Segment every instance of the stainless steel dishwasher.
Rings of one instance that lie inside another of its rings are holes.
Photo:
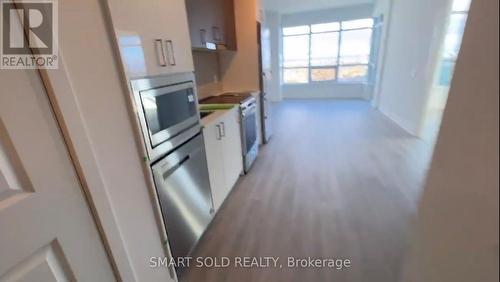
[[[173,257],[178,257],[187,256],[205,230],[212,217],[214,212],[205,152],[203,139],[201,134],[198,134],[173,152],[153,165],[152,169],[160,205]]]

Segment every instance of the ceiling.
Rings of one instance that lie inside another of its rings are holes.
[[[373,0],[262,0],[265,10],[269,10],[284,14],[314,10],[329,8],[336,8],[345,6],[349,6],[368,3],[373,3]]]

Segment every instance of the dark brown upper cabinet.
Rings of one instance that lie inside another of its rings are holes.
[[[186,0],[186,4],[192,48],[200,50],[215,50],[217,49],[236,50],[235,18],[234,13],[234,0]]]

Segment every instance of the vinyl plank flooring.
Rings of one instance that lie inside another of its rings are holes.
[[[279,257],[284,268],[203,268],[191,267],[182,276],[182,281],[286,281],[397,282],[400,274],[407,245],[407,234],[416,210],[416,206],[432,149],[426,143],[408,134],[364,101],[336,100],[288,100],[274,106],[273,123],[275,131],[270,143],[262,147],[259,156],[250,173],[240,179],[194,251],[193,256],[233,258],[239,256],[263,257],[268,256]],[[287,257],[348,258],[352,264],[348,269],[338,270],[330,268],[287,268]]]

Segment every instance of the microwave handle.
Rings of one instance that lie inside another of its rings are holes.
[[[167,165],[171,166],[163,173],[163,177],[165,177],[165,178],[172,174],[178,169],[187,161],[190,159],[191,155],[188,154],[181,159],[176,162],[177,163],[171,163]]]
[[[167,66],[167,62],[164,48],[162,39],[155,39],[155,47],[158,59],[158,62],[161,67],[163,67]]]

